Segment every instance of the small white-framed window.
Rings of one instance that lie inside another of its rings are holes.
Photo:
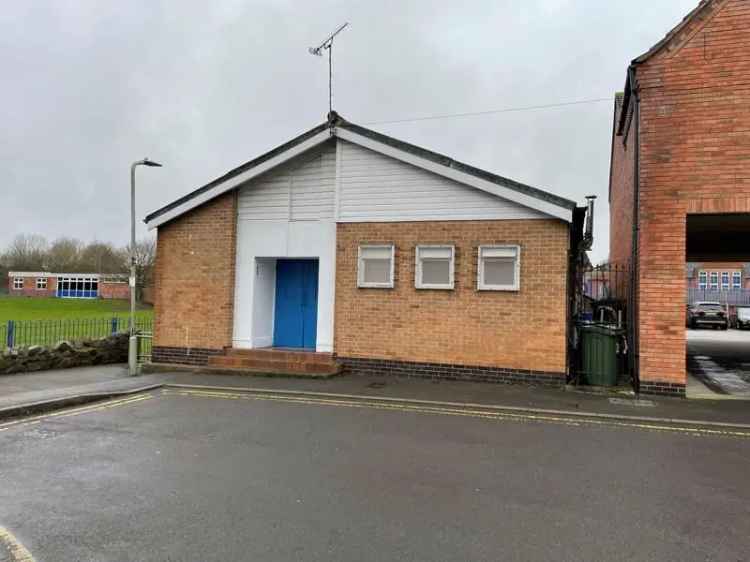
[[[46,277],[40,277],[36,279],[36,289],[39,290],[46,290],[48,281]]]
[[[419,289],[454,289],[455,252],[454,245],[417,245],[416,250],[415,279],[415,287]]]
[[[730,277],[729,272],[722,272],[721,275],[721,286],[722,290],[729,290],[730,286]]]
[[[732,289],[738,290],[742,288],[742,284],[741,273],[742,272],[736,271],[732,273]]]
[[[14,277],[13,284],[14,291],[15,290],[22,290],[24,287],[24,278],[22,277]]]
[[[516,245],[499,245],[495,246],[480,246],[478,250],[478,280],[477,289],[482,290],[517,291],[520,287],[520,247]]]
[[[714,271],[713,271],[711,272],[710,273],[710,289],[713,290],[718,290],[719,286],[718,279],[718,272]]]
[[[394,263],[395,249],[393,245],[360,245],[358,251],[358,287],[365,288],[392,288],[394,285]]]
[[[700,289],[705,290],[707,287],[707,272],[705,271],[700,271],[699,274],[699,280],[698,284]]]

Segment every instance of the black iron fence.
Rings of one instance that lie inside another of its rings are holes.
[[[129,331],[129,319],[125,317],[112,317],[110,318],[77,318],[54,320],[8,321],[0,326],[0,350],[9,349],[34,345],[51,346],[65,340],[72,341],[101,338]],[[151,335],[153,328],[153,321],[151,317],[136,316],[135,326],[137,331],[145,335]],[[147,341],[141,345],[145,346],[142,353],[150,355],[151,338],[143,338]]]
[[[582,267],[576,272],[573,282],[569,336],[570,363],[569,382],[576,383],[602,385],[626,384],[630,382],[637,387],[629,355],[634,335],[629,322],[631,272],[629,267],[610,264]]]

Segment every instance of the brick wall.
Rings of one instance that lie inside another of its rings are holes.
[[[154,303],[155,311],[154,358],[162,357],[176,362],[191,349],[201,350],[199,356],[206,357],[212,352],[231,345],[232,338],[234,281],[236,237],[236,193],[229,192],[172,221],[159,227],[154,280]]]
[[[686,290],[685,261],[686,215],[694,213],[750,213],[750,55],[750,3],[745,0],[715,0],[706,5],[696,18],[662,50],[636,69],[636,78],[641,90],[639,233],[639,312],[640,378],[649,386],[656,382],[678,385],[685,384],[684,294]]]
[[[635,132],[632,128],[627,136],[612,136],[611,175],[609,200],[610,206],[610,244],[609,259],[611,263],[626,267],[631,262],[633,234],[632,230],[633,220],[635,160]],[[613,130],[617,125],[622,107],[622,99],[617,97],[615,105]]]
[[[566,371],[566,278],[569,228],[565,223],[555,220],[509,220],[497,221],[378,223],[347,223],[337,225],[336,297],[335,306],[335,352],[345,358],[373,358],[433,365],[445,364],[561,374]],[[481,244],[497,244],[521,245],[521,265],[520,292],[477,291],[477,247]],[[415,249],[416,244],[455,244],[455,290],[419,290],[414,287]],[[394,243],[396,248],[394,289],[363,289],[357,287],[357,257],[359,244]]]
[[[56,292],[57,284],[56,278],[52,277],[47,277],[47,288],[42,290],[36,289],[37,277],[25,277],[23,289],[20,290],[14,289],[14,280],[13,276],[8,278],[9,295],[14,296],[37,297],[54,297]]]
[[[129,284],[126,282],[120,282],[116,283],[112,282],[104,282],[100,281],[98,285],[98,293],[100,298],[105,299],[129,299]]]

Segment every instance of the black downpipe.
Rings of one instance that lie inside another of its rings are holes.
[[[634,107],[633,113],[635,150],[634,157],[634,182],[631,257],[631,265],[630,302],[628,307],[631,335],[631,375],[633,388],[636,394],[640,393],[639,356],[639,340],[638,329],[639,313],[638,309],[639,281],[639,247],[638,243],[639,237],[639,209],[640,167],[640,102],[639,89],[636,81],[635,68],[631,65],[628,70],[630,86]]]

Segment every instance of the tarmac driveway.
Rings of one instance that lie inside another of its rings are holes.
[[[689,372],[715,391],[725,394],[750,397],[750,330],[732,330],[688,329],[686,333],[687,339],[688,368]]]

